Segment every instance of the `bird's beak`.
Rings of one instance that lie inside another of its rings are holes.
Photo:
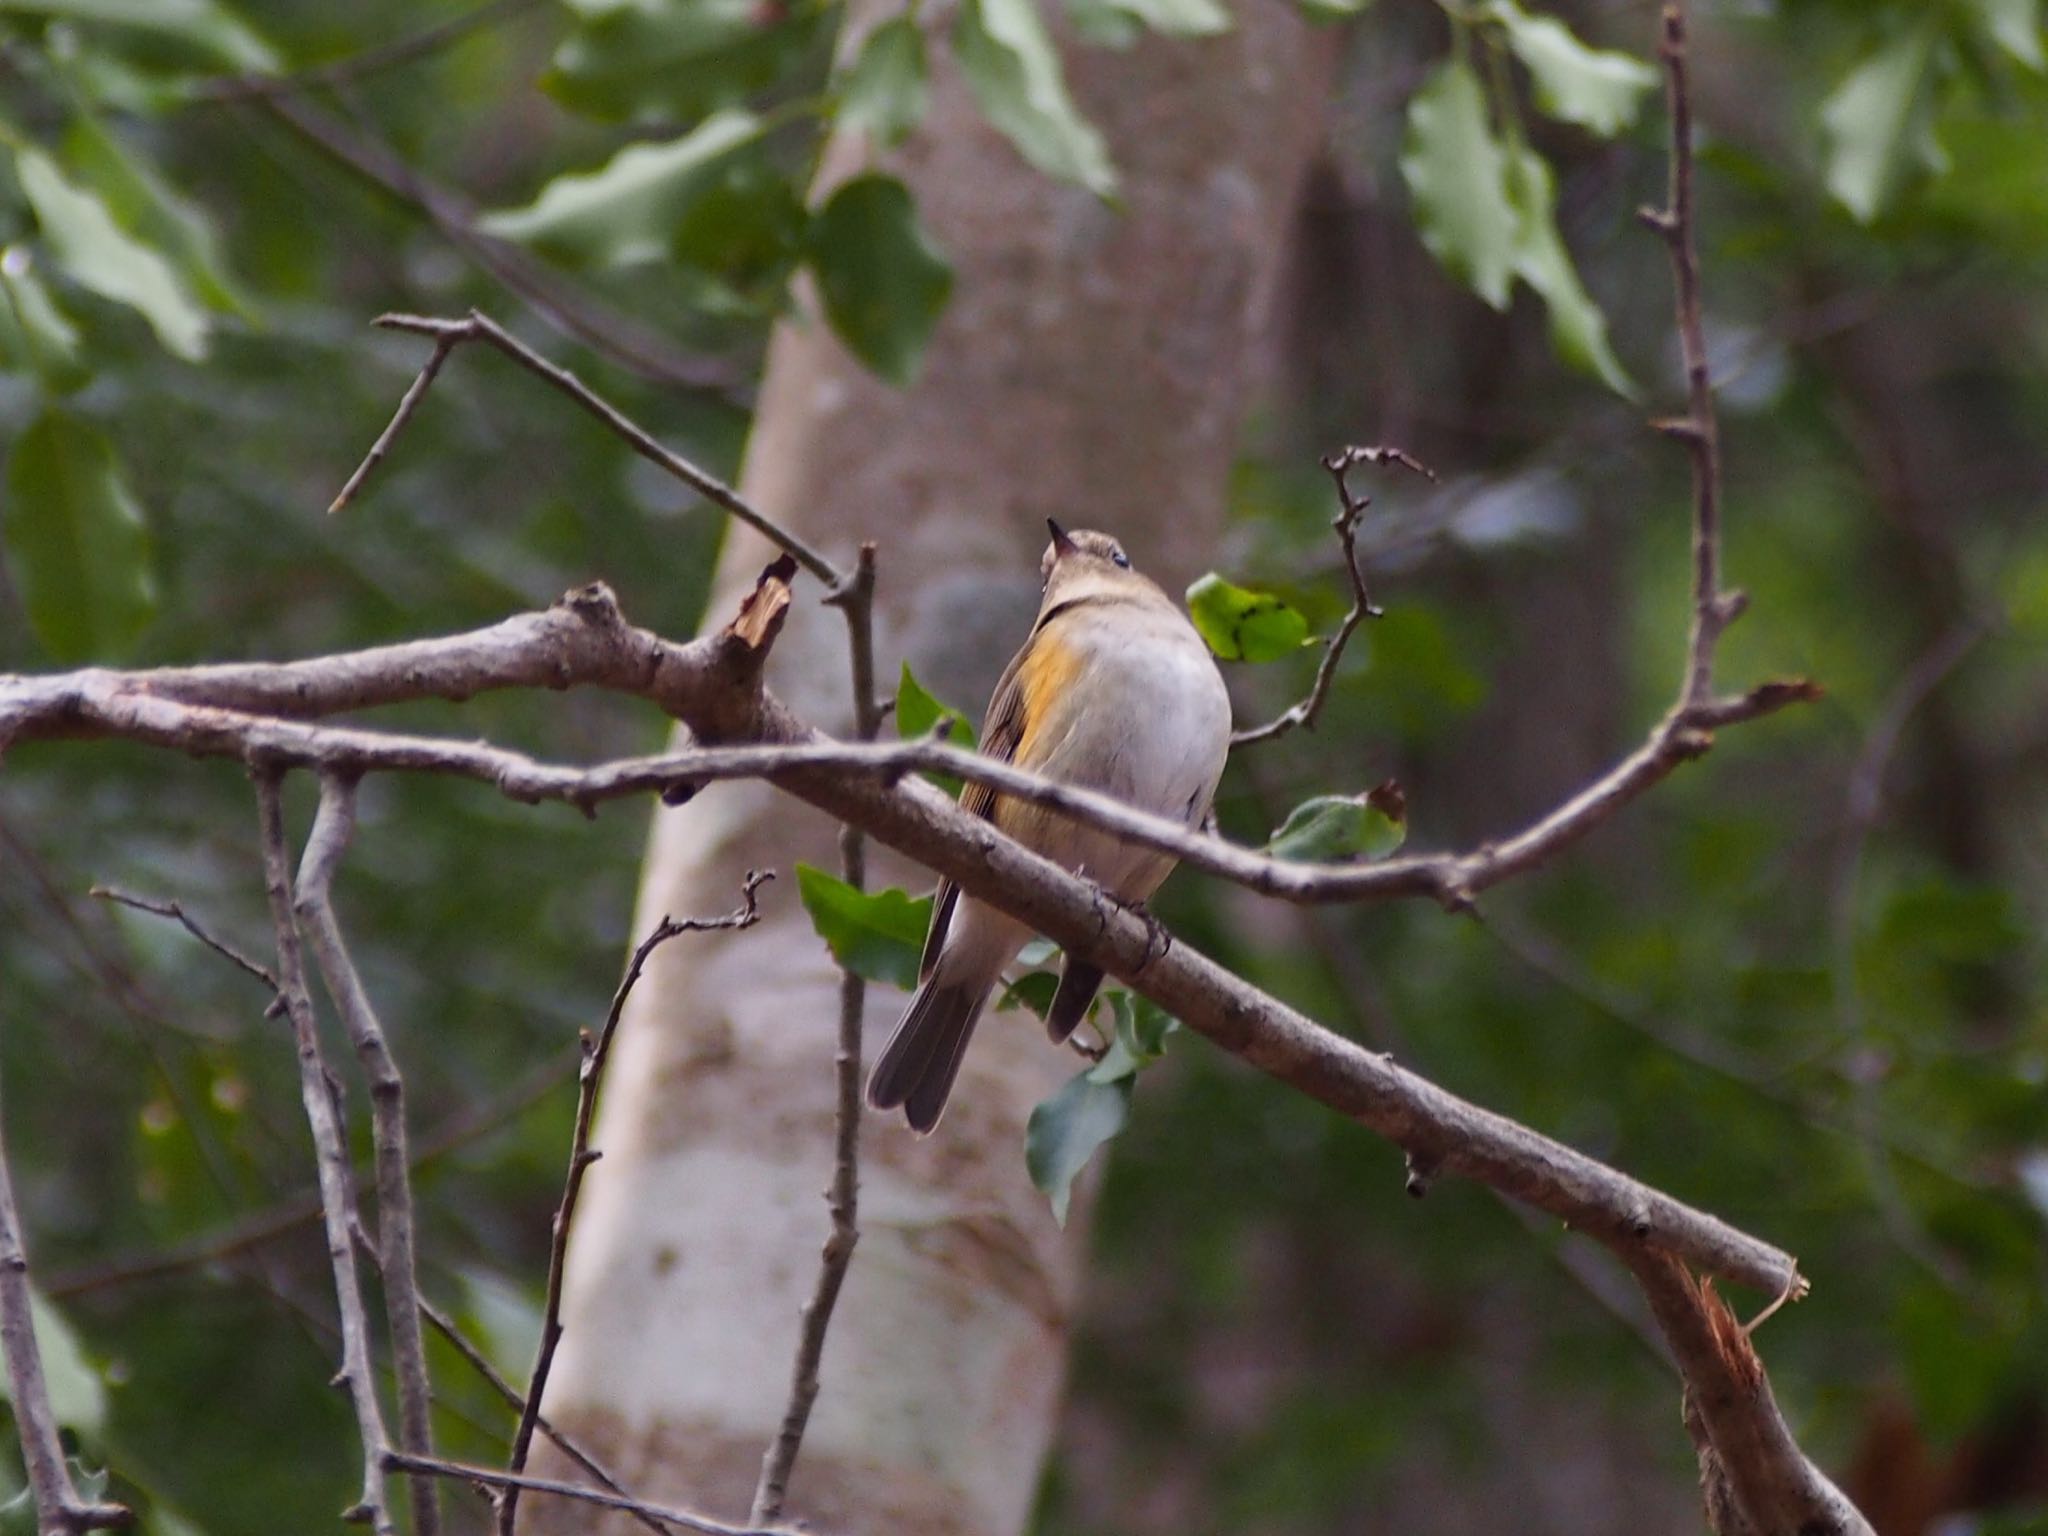
[[[1077,547],[1069,536],[1054,519],[1048,517],[1046,521],[1056,552],[1056,558],[1063,558],[1077,552]]]

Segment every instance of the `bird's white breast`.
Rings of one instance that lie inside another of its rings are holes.
[[[1208,649],[1178,610],[1134,604],[1085,604],[1057,617],[1059,643],[1079,651],[1079,663],[1035,767],[1051,776],[1100,790],[1143,810],[1189,825],[1197,825],[1207,813],[1227,756],[1232,719],[1228,694]],[[1044,828],[1045,852],[1132,901],[1147,898],[1171,867],[1171,859],[1064,822]]]

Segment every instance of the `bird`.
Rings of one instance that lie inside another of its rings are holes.
[[[1092,529],[1068,532],[1048,517],[1051,540],[1041,562],[1042,598],[1033,629],[996,684],[984,723],[981,750],[987,755],[1062,782],[1101,791],[1130,805],[1198,828],[1207,817],[1229,750],[1232,720],[1230,699],[1213,655],[1183,610],[1155,582],[1135,570],[1117,539]],[[918,969],[921,984],[870,1073],[865,1097],[877,1111],[901,1109],[912,1131],[928,1135],[939,1123],[976,1024],[1002,974],[1032,935],[1029,927],[941,881]],[[959,804],[1040,855],[1088,878],[1123,905],[1142,906],[1172,870],[1174,857],[969,782]],[[1069,954],[1044,1024],[1053,1042],[1063,1042],[1081,1022],[1104,978],[1101,969]]]

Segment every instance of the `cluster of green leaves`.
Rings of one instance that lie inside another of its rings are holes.
[[[1942,4],[1891,4],[1870,7],[1863,51],[1819,106],[1827,190],[1857,219],[1866,224],[1880,217],[1915,177],[1940,179],[1955,168],[1944,126],[1950,123],[1964,131],[1984,100],[2010,95],[2021,83],[2013,78],[2014,67],[2038,81],[2048,67],[2039,0],[1953,0]]]
[[[1547,305],[1552,343],[1559,356],[1626,396],[1635,388],[1610,346],[1605,316],[1586,290],[1557,226],[1556,176],[1549,162],[1531,143],[1502,56],[1511,56],[1526,72],[1534,105],[1546,116],[1602,138],[1612,138],[1635,123],[1644,97],[1658,83],[1655,69],[1629,54],[1589,47],[1556,18],[1532,14],[1514,0],[1488,0],[1483,6],[1452,11],[1455,53],[1436,67],[1409,103],[1401,167],[1424,243],[1442,265],[1494,309],[1506,309],[1516,280],[1526,283]]]
[[[114,98],[148,93],[182,68],[272,68],[276,62],[247,29],[210,5],[134,9],[133,21],[155,46],[133,54],[93,54],[69,29],[69,18],[94,15],[97,8],[52,0],[15,23],[47,46],[18,54],[15,64],[54,106],[61,130],[42,143],[10,116],[0,116],[0,145],[8,154],[0,179],[0,367],[31,386],[38,408],[9,457],[4,535],[27,614],[52,655],[67,660],[123,654],[156,608],[145,526],[108,432],[70,402],[120,350],[126,326],[138,319],[167,354],[190,365],[205,361],[217,320],[247,314],[245,302],[221,257],[212,222],[109,124]]]

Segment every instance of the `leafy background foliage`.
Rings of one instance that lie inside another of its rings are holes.
[[[1463,1091],[1795,1245],[1822,1298],[1771,1323],[1766,1345],[1795,1421],[1892,1531],[2037,1528],[2048,1496],[2044,716],[2048,103],[2036,0],[1792,0],[1698,8],[1710,322],[1728,417],[1731,568],[1757,601],[1724,650],[1730,681],[1808,670],[1831,701],[1728,740],[1579,855],[1458,922],[1419,907],[1301,915],[1185,879],[1164,895],[1168,920],[1263,984]],[[419,362],[417,345],[364,330],[380,309],[492,307],[716,470],[734,467],[766,324],[794,306],[893,381],[913,378],[952,277],[904,188],[877,171],[820,198],[808,183],[834,123],[886,146],[919,131],[930,70],[954,67],[1031,166],[1115,198],[1114,159],[1065,91],[1043,11],[1024,0],[963,0],[937,34],[914,6],[851,39],[820,0],[508,0],[388,67],[323,82],[319,69],[466,13],[418,5],[0,0],[0,431],[6,443],[0,666],[302,653],[479,623],[602,575],[641,620],[680,635],[696,623],[719,528],[512,369],[465,354],[364,499],[336,523],[323,509]],[[1215,596],[1224,632],[1264,615],[1235,684],[1249,720],[1298,695],[1344,602],[1315,455],[1348,438],[1400,442],[1447,474],[1439,491],[1388,488],[1366,531],[1384,617],[1359,637],[1321,725],[1240,761],[1218,807],[1227,832],[1261,843],[1302,803],[1397,775],[1428,844],[1493,834],[1585,778],[1669,697],[1685,603],[1682,469],[1627,401],[1673,391],[1661,253],[1631,225],[1663,177],[1647,19],[1628,7],[1380,0],[1353,30],[1328,165],[1304,216],[1280,392],[1248,438]],[[1110,1053],[1034,1131],[1033,1171],[1059,1192],[1085,1139],[1116,1127],[1070,1421],[1039,1514],[1045,1532],[1383,1529],[1680,1530],[1692,1519],[1668,1384],[1571,1239],[1454,1187],[1412,1210],[1387,1150],[1215,1058],[1113,994],[1098,1015]],[[252,987],[165,925],[87,901],[93,880],[179,897],[253,950],[264,932],[245,785],[227,768],[41,746],[10,754],[0,798],[0,1079],[63,1411],[81,1457],[164,1533],[321,1529],[351,1479],[315,1236],[285,1221],[310,1178],[290,1062]],[[578,1029],[600,1011],[624,947],[641,814],[514,810],[456,785],[372,785],[342,898],[414,1082],[429,1288],[516,1370],[528,1354]],[[657,724],[599,698],[416,709],[415,722],[590,755],[653,747]],[[1066,0],[1065,23],[1094,47],[1157,31],[1190,48],[1231,23],[1214,0]],[[562,342],[484,269],[606,306],[611,345]],[[444,1443],[488,1455],[507,1426],[449,1359]],[[922,922],[902,900],[862,929],[862,966],[896,980]],[[361,154],[324,148],[243,79],[282,73]],[[1372,857],[1398,836],[1346,799],[1295,824]],[[869,908],[816,873],[802,893],[823,928]],[[646,378],[648,355],[702,359],[697,388]],[[1960,658],[1917,703],[1900,686],[1946,645]],[[256,1212],[284,1235],[222,1246]],[[1851,796],[1890,732],[1879,794]],[[383,144],[432,185],[379,172]]]

